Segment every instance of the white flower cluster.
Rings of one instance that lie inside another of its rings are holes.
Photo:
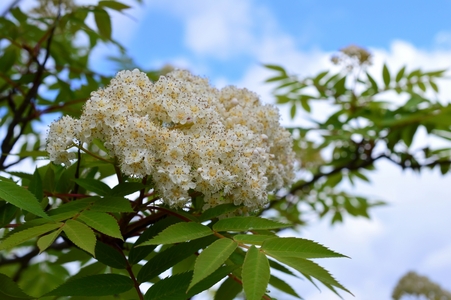
[[[89,143],[95,138],[103,141],[111,156],[116,158],[123,173],[129,176],[142,177],[150,174],[163,200],[171,206],[181,206],[191,199],[190,195],[202,193],[204,197],[205,209],[219,204],[231,202],[237,205],[243,204],[250,209],[261,207],[267,202],[267,193],[283,186],[291,181],[294,175],[293,169],[294,157],[291,134],[280,126],[278,110],[273,106],[261,104],[256,93],[230,86],[219,90],[211,87],[206,79],[194,76],[187,71],[177,70],[163,76],[153,84],[144,73],[136,69],[132,71],[120,71],[106,88],[92,93],[79,120],[66,116],[51,124],[47,144],[50,159],[56,163],[69,164],[73,154],[66,151],[76,143]]]

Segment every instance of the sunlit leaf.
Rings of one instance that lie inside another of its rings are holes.
[[[233,217],[219,220],[218,222],[213,225],[213,230],[218,231],[245,231],[258,230],[277,229],[289,227],[290,225],[262,218],[249,216],[250,217]]]
[[[237,243],[230,239],[226,238],[222,238],[217,240],[200,253],[196,260],[194,268],[194,274],[191,282],[189,286],[189,289],[202,280],[208,276],[221,266],[228,258],[237,247]]]
[[[49,223],[38,226],[26,229],[12,234],[7,237],[0,242],[0,250],[9,249],[25,242],[33,238],[51,231],[58,228],[62,226],[62,223]]]
[[[29,191],[22,187],[21,187],[14,183],[6,181],[0,181],[0,198],[1,198],[14,205],[29,212],[46,219],[51,220],[49,216],[43,210],[35,196]]]
[[[312,258],[342,257],[347,257],[329,249],[320,244],[310,240],[301,238],[287,237],[286,238],[276,237],[277,238],[268,239],[263,242],[261,249],[269,255],[276,257],[284,256],[287,257]]]
[[[184,242],[204,237],[213,234],[213,231],[207,226],[198,223],[192,222],[181,222],[170,226],[164,230],[155,237],[148,241],[141,244],[140,246],[151,245],[166,244],[170,244]]]
[[[247,300],[260,300],[265,293],[269,281],[270,275],[270,268],[268,260],[264,253],[260,252],[255,246],[251,246],[251,248],[247,251],[242,270],[242,279],[243,287]]]
[[[108,213],[88,211],[83,211],[77,218],[85,223],[85,224],[98,231],[109,236],[113,237],[124,240],[123,239],[119,226],[116,219]]]
[[[70,219],[71,220],[67,220],[63,228],[64,232],[71,241],[77,246],[86,251],[95,257],[95,250],[96,238],[94,233],[89,227],[82,223],[78,221]]]

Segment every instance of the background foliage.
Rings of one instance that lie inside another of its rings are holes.
[[[254,216],[218,219],[222,215],[238,209],[232,205],[224,205],[202,212],[193,206],[184,210],[174,210],[164,206],[149,206],[154,199],[151,183],[126,178],[112,189],[101,181],[117,172],[115,168],[84,153],[79,154],[79,163],[67,168],[48,164],[25,173],[11,170],[24,161],[45,158],[43,128],[54,116],[65,115],[79,117],[83,105],[91,93],[109,82],[110,76],[93,71],[90,66],[92,51],[100,42],[118,48],[124,56],[112,59],[120,69],[135,67],[122,45],[112,39],[110,12],[127,10],[128,5],[115,1],[100,1],[97,5],[77,6],[70,1],[42,1],[35,9],[25,12],[13,4],[0,18],[0,111],[2,135],[0,165],[0,222],[3,238],[0,244],[0,282],[2,299],[59,298],[82,299],[88,295],[106,299],[185,299],[195,295],[225,278],[214,297],[218,299],[232,299],[244,291],[248,299],[269,299],[267,285],[298,298],[297,291],[269,270],[277,270],[294,277],[304,277],[313,283],[315,279],[334,291],[345,288],[311,259],[343,256],[312,241],[298,238],[279,238],[276,234],[285,227],[305,225],[309,214],[330,218],[332,223],[341,222],[345,215],[369,217],[369,210],[383,202],[351,194],[339,187],[341,182],[367,181],[376,161],[386,159],[404,169],[409,168],[419,172],[425,168],[440,168],[442,175],[450,171],[450,147],[413,147],[414,136],[423,130],[428,135],[445,141],[450,139],[450,106],[436,100],[437,80],[444,76],[445,70],[428,72],[404,68],[395,71],[384,65],[380,72],[383,84],[378,83],[367,71],[372,56],[363,49],[353,46],[344,49],[332,60],[343,68],[338,72],[325,71],[313,77],[299,78],[279,66],[267,65],[275,74],[267,81],[275,86],[274,94],[279,105],[290,105],[292,119],[303,111],[310,117],[304,126],[289,128],[295,141],[294,148],[299,158],[297,182],[272,196],[270,204]],[[327,103],[329,115],[319,117],[315,112],[319,103]],[[171,69],[146,72],[153,81]],[[139,287],[144,282],[154,284],[144,295]],[[398,102],[388,101],[390,92],[407,101]],[[78,271],[73,275],[67,265],[72,262]],[[102,144],[91,145],[90,151],[100,151]],[[131,201],[124,197],[136,192],[140,195]],[[89,26],[87,16],[94,16],[95,26]],[[86,37],[86,43],[79,43],[78,36]],[[258,216],[272,216],[271,220]]]

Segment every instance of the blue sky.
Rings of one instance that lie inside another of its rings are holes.
[[[451,68],[451,0],[423,1],[372,1],[216,0],[143,0],[144,4],[140,7],[133,1],[123,0],[136,8],[127,13],[134,18],[115,15],[113,22],[115,38],[127,46],[129,53],[139,65],[145,68],[158,68],[166,64],[189,69],[195,74],[208,77],[217,86],[232,84],[255,91],[267,102],[273,102],[269,86],[262,83],[271,74],[261,67],[262,63],[281,64],[291,71],[301,75],[313,74],[331,67],[329,59],[333,52],[352,43],[368,48],[374,55],[374,65],[369,72],[379,72],[384,61],[394,70],[405,64],[410,68],[434,69]],[[450,176],[442,177],[435,170],[419,175],[401,171],[387,163],[377,164],[378,170],[371,177],[372,185],[359,184],[353,192],[388,201],[390,205],[373,211],[371,221],[360,219],[347,219],[345,224],[332,227],[325,221],[315,222],[297,234],[317,241],[353,258],[318,261],[325,266],[357,297],[344,295],[344,299],[372,300],[389,299],[398,278],[411,269],[428,276],[451,291],[451,197],[449,192]],[[295,288],[304,299],[337,299],[324,288],[320,292],[308,282],[295,282]],[[102,72],[111,72],[111,66],[101,62],[103,57],[111,52],[111,46],[98,48],[92,63]],[[451,83],[445,81],[440,84],[442,101],[451,101]],[[420,135],[414,141],[419,144],[430,142]],[[287,123],[286,109],[281,108],[285,123]],[[9,1],[0,1],[1,8]]]

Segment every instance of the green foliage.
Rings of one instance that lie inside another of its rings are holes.
[[[44,296],[99,296],[120,294],[133,288],[133,281],[127,276],[116,274],[98,274],[70,280]]]
[[[331,216],[331,223],[342,222],[345,214],[369,218],[369,209],[385,203],[381,201],[375,201],[340,190],[340,183],[348,181],[352,186],[358,181],[369,182],[368,174],[375,169],[379,160],[387,160],[403,169],[410,169],[419,172],[425,169],[439,168],[443,175],[448,173],[451,165],[451,157],[447,147],[433,149],[428,145],[413,146],[419,130],[431,137],[449,141],[450,135],[446,133],[451,129],[451,104],[439,102],[437,98],[438,88],[436,82],[444,77],[446,70],[426,72],[419,69],[411,71],[405,66],[395,72],[384,63],[381,73],[382,82],[377,82],[369,72],[369,64],[372,55],[364,49],[354,46],[350,46],[342,49],[339,55],[333,57],[333,62],[343,67],[340,72],[325,71],[313,76],[302,78],[289,74],[283,67],[271,65],[265,66],[276,74],[266,81],[275,84],[274,93],[278,104],[291,106],[292,118],[300,116],[307,120],[302,126],[290,128],[294,139],[294,148],[300,160],[299,167],[303,174],[289,191],[272,203],[271,207],[283,218],[293,223],[303,224],[302,214],[297,203],[303,202],[319,217]],[[395,95],[406,98],[406,102],[388,101],[387,97]],[[330,106],[325,111],[323,105],[320,117],[317,111],[319,103],[326,103]]]
[[[307,239],[278,237],[279,231],[302,223],[298,201],[304,201],[320,216],[332,214],[332,222],[342,221],[344,211],[351,215],[368,217],[368,208],[381,204],[337,190],[342,180],[368,180],[366,174],[371,171],[376,160],[386,158],[405,168],[420,169],[439,166],[444,174],[449,171],[449,149],[423,149],[426,165],[410,149],[418,129],[424,127],[429,134],[450,140],[449,107],[425,98],[429,88],[437,92],[436,80],[444,75],[444,71],[424,72],[417,70],[410,72],[405,67],[393,74],[385,64],[382,71],[383,84],[377,82],[365,71],[361,78],[345,72],[333,74],[329,71],[301,80],[289,75],[282,66],[266,65],[277,74],[266,81],[277,84],[276,96],[280,104],[288,104],[293,118],[303,111],[314,114],[317,101],[331,100],[336,109],[324,122],[313,122],[313,126],[290,128],[295,140],[294,149],[302,159],[300,167],[311,174],[311,179],[302,178],[292,186],[277,192],[283,199],[272,197],[270,205],[259,211],[248,211],[245,205],[221,204],[203,211],[204,197],[189,190],[194,201],[176,209],[162,204],[161,196],[151,175],[140,179],[125,176],[119,169],[117,158],[109,156],[106,144],[96,139],[89,145],[78,145],[73,165],[66,167],[50,163],[38,168],[32,173],[10,171],[12,167],[26,159],[32,162],[46,157],[45,144],[36,125],[50,113],[79,117],[82,106],[92,93],[110,82],[111,77],[95,72],[89,65],[92,52],[100,42],[115,46],[122,56],[110,58],[121,67],[136,67],[122,46],[112,39],[110,11],[126,12],[128,5],[117,1],[101,1],[95,5],[78,6],[69,0],[57,3],[49,0],[40,2],[39,6],[25,12],[19,7],[12,8],[0,22],[0,124],[6,133],[1,144],[0,176],[0,299],[42,299],[98,297],[105,299],[185,299],[197,295],[223,280],[213,299],[233,299],[243,292],[246,299],[270,299],[268,284],[285,293],[300,298],[298,291],[272,273],[276,270],[296,279],[303,276],[313,283],[317,280],[333,291],[349,291],[311,259],[345,256]],[[388,91],[409,95],[409,101],[396,107],[376,97]],[[69,262],[78,262],[81,268],[71,277],[65,265]],[[170,69],[145,72],[153,81]],[[83,45],[75,43],[74,36],[85,34],[90,41]],[[112,188],[105,183],[105,177],[117,176],[118,184]],[[270,209],[279,213],[271,220],[260,216]],[[382,143],[386,146],[385,153],[374,153],[375,145]],[[311,140],[308,132],[319,132],[322,141]],[[144,282],[153,284],[144,295],[140,287]],[[333,158],[327,158],[322,152],[331,149]],[[357,91],[348,87],[351,83],[363,87]],[[310,87],[317,93],[311,94],[304,92]],[[88,18],[94,19],[94,28],[87,22]],[[172,271],[170,276],[161,278],[166,271]]]

